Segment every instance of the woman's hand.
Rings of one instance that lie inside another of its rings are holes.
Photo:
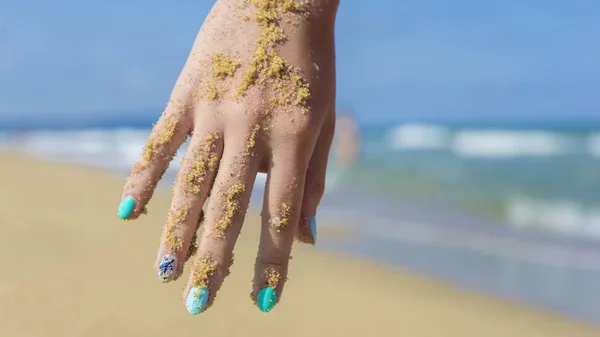
[[[184,295],[188,311],[193,314],[201,313],[212,304],[233,260],[232,252],[243,222],[255,178],[258,172],[268,173],[262,215],[262,226],[252,294],[259,308],[267,313],[280,298],[286,278],[291,249],[295,237],[306,243],[315,243],[316,237],[314,214],[323,192],[327,161],[335,124],[335,77],[334,22],[339,0],[218,0],[200,30],[188,59],[179,77],[166,109],[153,129],[141,157],[129,176],[118,213],[122,219],[135,219],[142,213],[164,171],[187,136],[191,134],[191,140],[173,188],[173,198],[164,229],[156,264],[159,277],[166,282],[176,279],[181,275],[184,263],[194,253],[196,232],[203,217],[202,208],[209,194],[210,198],[191,275]]]

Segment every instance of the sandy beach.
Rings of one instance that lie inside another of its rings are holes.
[[[253,266],[258,240],[258,215],[249,213],[235,252],[236,262],[214,305],[209,311],[198,316],[189,315],[182,304],[181,294],[187,275],[175,283],[166,285],[159,282],[153,267],[161,229],[169,203],[169,194],[157,192],[149,207],[149,214],[136,221],[124,222],[117,219],[116,212],[123,182],[120,177],[92,169],[41,161],[14,154],[0,153],[0,249],[4,262],[0,284],[0,335],[8,337],[33,336],[87,337],[164,336],[302,336],[313,337],[324,336],[493,337],[552,337],[556,336],[573,337],[600,336],[600,329],[505,301],[470,292],[419,276],[347,257],[325,253],[313,247],[296,244],[289,280],[281,303],[269,314],[261,313],[249,299]],[[340,235],[323,231],[321,235]]]

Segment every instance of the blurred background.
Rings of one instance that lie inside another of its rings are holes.
[[[337,23],[337,47],[339,123],[333,148],[326,193],[318,214],[331,226],[351,228],[354,235],[320,241],[320,248],[357,255],[435,277],[450,283],[537,306],[579,320],[600,324],[600,73],[600,3],[595,1],[507,0],[502,2],[421,0],[341,1]],[[66,1],[0,0],[0,140],[3,148],[127,173],[136,160],[152,125],[162,111],[200,25],[212,5],[212,1]],[[169,169],[165,183],[171,182],[179,166],[177,158]]]

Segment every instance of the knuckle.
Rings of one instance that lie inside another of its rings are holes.
[[[273,269],[277,270],[281,272],[286,270],[289,262],[289,256],[284,256],[275,255],[273,256],[267,256],[261,257],[260,261],[259,266],[261,270],[269,269]]]
[[[316,137],[319,133],[321,129],[321,119],[316,116],[312,114],[304,115],[298,118],[297,119],[297,134],[301,137]]]
[[[295,143],[302,142],[308,139],[312,139],[319,135],[320,128],[320,124],[318,119],[311,115],[301,115],[288,119],[290,120],[281,120],[279,125],[286,125],[280,129],[275,131],[278,138],[287,139]]]
[[[280,270],[284,270],[287,268],[290,258],[290,253],[291,243],[288,245],[276,245],[267,250],[264,246],[261,249],[258,256],[258,264],[262,269],[271,267]]]

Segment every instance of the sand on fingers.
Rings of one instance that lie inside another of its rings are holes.
[[[188,274],[173,284],[160,284],[153,265],[169,202],[169,194],[157,192],[149,207],[149,214],[136,221],[124,222],[117,219],[116,212],[123,182],[121,178],[95,170],[45,162],[5,153],[0,155],[0,251],[3,261],[0,283],[0,336],[84,336],[88,337],[105,336],[231,336],[327,336],[494,337],[550,337],[557,336],[572,337],[599,336],[599,329],[535,310],[450,287],[431,280],[344,257],[331,255],[300,244],[296,245],[288,283],[281,303],[268,314],[261,313],[249,299],[259,226],[257,214],[249,214],[235,252],[236,262],[213,307],[199,316],[191,316],[186,311],[180,296]]]

